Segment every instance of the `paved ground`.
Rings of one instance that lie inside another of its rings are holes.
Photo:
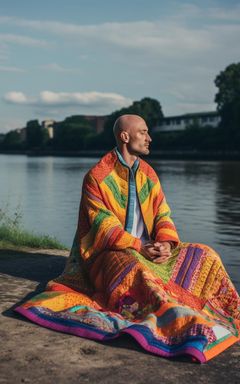
[[[172,383],[214,383],[231,384],[240,383],[240,344],[233,346],[216,358],[203,365],[190,362],[185,358],[174,360],[168,360],[145,352],[130,336],[124,335],[120,339],[109,342],[102,343],[52,331],[34,324],[17,314],[12,310],[20,301],[43,289],[45,282],[58,275],[63,269],[67,252],[62,251],[35,251],[26,249],[22,251],[0,250],[1,308],[0,323],[1,327],[0,334],[1,339],[0,354],[0,383],[39,383],[43,384],[54,383],[60,384],[65,383],[78,384],[87,383],[114,384],[127,383],[142,384],[161,383],[165,384]]]

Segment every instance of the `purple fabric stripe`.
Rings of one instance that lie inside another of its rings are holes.
[[[130,271],[136,264],[136,261],[132,261],[119,276],[109,288],[110,293],[111,292],[120,284],[123,279]]]
[[[194,271],[199,262],[200,259],[203,253],[203,250],[199,248],[195,248],[191,263],[188,270],[186,274],[183,282],[182,287],[186,289],[188,288],[191,282],[191,278]]]
[[[155,354],[165,357],[171,357],[180,355],[184,354],[188,354],[196,358],[201,363],[202,363],[206,362],[206,358],[203,352],[199,351],[197,348],[186,346],[187,347],[182,347],[180,350],[172,352],[168,352],[149,344],[145,337],[140,333],[132,328],[127,328],[129,329],[122,330],[122,333],[127,333],[133,336],[144,349]]]
[[[100,199],[88,191],[86,189],[85,192],[91,199],[99,202],[102,203],[101,199]]]
[[[51,321],[45,320],[47,319],[42,319],[35,314],[26,309],[21,307],[18,307],[13,310],[21,314],[35,323],[47,328],[62,332],[76,335],[82,337],[84,337],[97,340],[104,340],[105,336],[91,330],[82,328],[77,328],[69,326],[65,326],[61,324],[57,324]]]
[[[175,282],[180,285],[181,282],[184,275],[186,271],[186,269],[189,264],[189,262],[192,257],[194,252],[194,248],[190,246],[189,246],[186,253],[185,258],[183,262],[176,278]]]
[[[103,249],[105,248],[107,244],[109,239],[114,231],[116,230],[116,226],[112,228],[107,232],[107,233],[104,238],[104,240],[101,247]]]
[[[106,340],[118,338],[122,333],[127,333],[131,335],[144,349],[155,354],[165,357],[171,357],[184,354],[188,354],[194,357],[202,363],[206,361],[204,353],[193,347],[184,347],[177,351],[173,352],[168,352],[149,344],[148,340],[138,331],[130,328],[124,330],[120,330],[117,334],[109,336],[105,336],[95,332],[91,330],[84,329],[80,327],[78,328],[73,328],[69,326],[60,325],[44,319],[39,318],[37,315],[32,313],[28,310],[21,307],[14,308],[14,310],[34,322],[44,327],[56,330],[62,332],[90,339],[97,340]]]

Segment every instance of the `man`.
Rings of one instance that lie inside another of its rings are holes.
[[[139,162],[137,159],[138,156],[149,154],[149,145],[152,140],[149,135],[148,128],[144,120],[140,116],[132,115],[123,115],[116,120],[113,130],[117,145],[116,153],[125,165],[132,169],[135,163],[137,168]],[[155,262],[164,262],[171,254],[171,249],[174,243],[171,241],[156,242],[152,241],[145,243],[146,235],[144,239],[144,218],[142,217],[140,205],[136,193],[134,195],[133,215],[134,220],[132,233],[141,239],[142,243],[140,253],[146,258]],[[165,212],[165,218],[171,212],[166,205],[165,199],[161,191],[162,201],[164,201],[166,210]],[[168,219],[167,223],[173,225],[172,221]],[[150,172],[153,172],[152,168]],[[135,184],[135,179],[133,179],[133,180]],[[173,228],[174,232],[175,228]]]
[[[166,201],[159,179],[152,167],[138,156],[148,154],[151,141],[146,123],[139,115],[123,115],[117,119],[113,128],[117,146],[103,157],[84,177],[77,230],[64,274],[47,284],[46,291],[16,309],[20,313],[38,323],[47,327],[89,338],[104,340],[119,336],[121,332],[129,333],[147,350],[160,355],[169,357],[187,353],[201,362],[206,361],[215,356],[239,339],[240,317],[240,299],[223,266],[220,258],[214,250],[203,244],[182,243],[179,239],[176,229],[170,215],[170,209]]]
[[[170,210],[167,204],[156,173],[146,162],[138,158],[139,155],[145,155],[149,153],[149,145],[151,141],[145,121],[140,116],[132,115],[123,115],[117,119],[113,128],[117,146],[114,150],[107,154],[85,177],[82,198],[82,206],[86,208],[81,210],[79,221],[81,228],[83,222],[87,219],[89,223],[89,230],[96,220],[101,220],[98,214],[100,209],[102,213],[102,226],[98,227],[101,236],[97,232],[90,239],[90,244],[86,244],[87,239],[80,234],[81,255],[85,260],[93,253],[97,242],[98,250],[103,249],[120,249],[132,248],[138,251],[148,259],[157,262],[161,262],[171,255],[171,248],[180,242],[174,225],[170,217]]]

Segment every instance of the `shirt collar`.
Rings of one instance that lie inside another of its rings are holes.
[[[137,158],[131,168],[130,166],[129,166],[124,159],[119,150],[116,146],[115,148],[114,148],[119,160],[121,164],[131,170],[135,173],[139,165],[139,159]]]

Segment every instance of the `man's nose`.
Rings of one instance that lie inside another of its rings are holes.
[[[151,142],[152,140],[149,134],[148,135],[148,141]]]

